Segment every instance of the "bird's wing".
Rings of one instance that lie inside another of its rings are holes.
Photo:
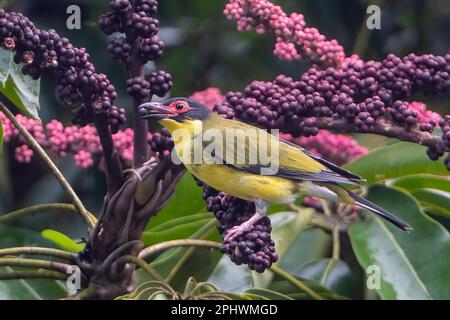
[[[231,168],[259,175],[263,173],[262,169],[269,169],[275,167],[273,175],[294,180],[306,180],[318,182],[331,182],[357,185],[362,178],[327,161],[296,145],[278,138],[269,134],[263,130],[234,120],[226,120],[222,118],[213,117],[204,124],[204,129],[212,128],[221,132],[224,140],[215,151],[215,159]],[[230,138],[230,132],[226,130],[235,130],[236,135]],[[265,147],[268,152],[261,154],[261,147]],[[227,154],[227,150],[232,150],[231,159],[229,154]],[[248,134],[252,130],[257,132],[257,134]],[[274,151],[272,154],[272,147]]]

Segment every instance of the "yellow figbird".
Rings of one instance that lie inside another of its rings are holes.
[[[247,221],[230,229],[225,236],[225,240],[232,240],[244,232],[266,214],[268,202],[285,204],[293,202],[299,193],[328,200],[358,205],[379,215],[403,230],[412,230],[411,226],[382,208],[345,188],[340,184],[358,185],[362,178],[319,157],[300,147],[268,133],[264,130],[238,121],[225,119],[195,101],[185,98],[174,98],[159,102],[143,103],[138,109],[141,119],[155,119],[170,131],[178,158],[193,175],[215,189],[245,200],[255,202],[256,213]],[[271,159],[270,164],[259,152],[264,149],[269,154],[276,154],[276,159]],[[233,154],[227,154],[231,150]]]

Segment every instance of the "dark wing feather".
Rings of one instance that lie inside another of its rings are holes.
[[[352,180],[356,180],[365,181],[361,176],[357,175],[322,158],[314,154],[308,150],[288,141],[281,139],[280,140],[280,141],[300,150],[309,156],[325,166],[332,171],[342,176]]]

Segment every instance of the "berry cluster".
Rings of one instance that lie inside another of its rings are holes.
[[[274,4],[267,0],[229,0],[224,10],[225,15],[228,19],[237,21],[237,27],[239,31],[246,31],[256,28],[257,33],[261,34],[268,32],[274,34],[276,39],[274,55],[286,61],[299,60],[308,60],[315,64],[322,66],[338,66],[344,60],[345,56],[343,47],[335,40],[328,40],[315,28],[307,27],[303,15],[296,13],[286,14],[280,6]]]
[[[171,75],[167,72],[160,70],[161,71],[157,71],[153,72],[146,76],[147,81],[150,83],[150,89],[151,93],[156,95],[160,97],[164,97],[169,91],[171,88],[173,84]]]
[[[95,114],[104,114],[111,108],[117,95],[113,85],[109,81],[106,75],[97,72],[94,66],[89,60],[89,55],[84,48],[78,48],[72,45],[67,38],[61,37],[52,29],[47,31],[36,28],[32,22],[20,13],[0,11],[0,44],[7,50],[15,51],[14,62],[23,64],[22,72],[37,80],[45,70],[52,70],[56,73],[58,97],[66,104],[83,110],[79,112],[74,112],[77,123],[84,124],[91,122]]]
[[[137,100],[142,101],[150,96],[150,84],[145,78],[141,76],[136,76],[138,77],[129,78],[126,83],[127,87],[127,93],[131,96]]]
[[[153,133],[151,139],[149,139],[149,145],[153,152],[157,153],[157,154],[160,158],[168,156],[173,148],[173,142],[170,133],[166,128],[162,128],[160,132],[157,132]]]
[[[123,124],[125,123],[126,119],[125,113],[125,109],[116,107],[117,106],[113,106],[109,108],[108,113],[107,115],[109,124],[111,129],[111,132],[114,134],[118,133]]]
[[[123,36],[117,36],[119,37],[115,37],[110,40],[107,46],[108,51],[112,54],[113,58],[120,61],[124,64],[126,64],[130,63],[132,46],[125,40],[127,39]]]
[[[119,33],[121,34],[111,38],[108,45],[108,49],[116,60],[120,61],[130,69],[132,64],[137,62],[131,60],[136,59],[142,66],[149,61],[154,61],[158,59],[162,56],[165,46],[158,36],[159,20],[154,16],[157,12],[158,4],[157,0],[110,0],[111,11],[101,16],[99,20],[99,24],[102,30],[107,34]],[[133,78],[129,79],[127,83],[128,89],[128,93],[139,102],[151,99],[152,93],[162,97],[172,88],[172,78],[167,72],[161,71],[157,71],[148,75],[145,79],[139,74],[133,74]]]
[[[297,80],[280,74],[273,82],[254,81],[245,88],[243,92],[229,92],[224,102],[216,104],[214,110],[228,118],[236,118],[266,128],[280,128],[283,132],[291,134],[295,137],[316,135],[320,129],[335,129],[347,132],[357,132],[382,134],[416,142],[428,141],[429,153],[432,159],[439,158],[448,148],[445,143],[446,122],[438,115],[427,110],[425,106],[417,102],[410,103],[403,100],[418,92],[433,94],[450,88],[450,53],[444,56],[426,55],[419,56],[411,54],[401,59],[391,54],[381,62],[369,61],[365,62],[355,56],[347,58],[339,68],[327,68],[323,70],[312,67]],[[430,139],[433,130],[439,126],[444,133],[441,139]],[[393,126],[402,134],[394,135]]]
[[[229,242],[225,241],[221,248],[221,252],[228,255],[233,262],[237,264],[247,264],[249,268],[258,272],[262,272],[267,268],[277,261],[278,257],[275,251],[274,242],[271,238],[271,223],[269,217],[264,217],[254,224],[252,229],[241,235]],[[255,208],[253,203],[229,196],[197,181],[198,185],[203,186],[204,190],[203,194],[203,198],[207,203],[207,209],[214,214],[217,220],[217,229],[222,236],[226,235],[227,230],[248,220],[255,212]]]

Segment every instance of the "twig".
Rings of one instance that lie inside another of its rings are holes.
[[[76,255],[72,253],[65,251],[57,249],[40,247],[15,247],[11,248],[0,249],[0,256],[17,255],[25,254],[50,256],[60,258],[74,262],[76,261]]]
[[[74,296],[70,296],[66,298],[60,299],[63,300],[85,300],[93,298],[97,293],[96,289],[92,287],[90,287],[81,291],[81,292]]]
[[[337,221],[333,221],[332,214],[328,205],[328,202],[322,199],[320,199],[321,204],[324,212],[327,217],[327,219],[331,222],[332,240],[332,258],[335,259],[339,259],[340,253],[340,236],[339,225]]]
[[[130,255],[120,257],[117,261],[117,263],[125,262],[129,262],[133,263],[142,268],[156,279],[161,282],[165,282],[164,278],[150,265],[147,263],[142,259],[141,258]]]
[[[338,224],[336,223],[332,228],[332,240],[333,244],[332,253],[332,258],[335,259],[339,259],[340,257],[340,233]]]
[[[279,276],[283,278],[292,284],[312,297],[313,299],[318,300],[323,300],[322,296],[315,292],[304,283],[285,271],[275,265],[270,266],[270,270]]]
[[[208,240],[190,239],[182,239],[180,240],[172,240],[159,243],[146,248],[141,251],[138,256],[139,258],[144,259],[151,255],[156,253],[162,251],[175,247],[185,247],[190,246],[203,247],[215,249],[220,249],[221,243],[213,241]]]
[[[9,266],[30,267],[57,271],[60,272],[65,273],[69,270],[70,266],[69,264],[59,262],[44,260],[37,259],[33,259],[17,258],[18,257],[11,258],[0,258],[0,266]]]
[[[102,148],[106,172],[107,184],[108,196],[110,197],[119,190],[124,181],[122,169],[122,165],[120,161],[119,157],[115,148],[110,128],[104,115],[97,115],[94,120],[95,124]]]
[[[166,277],[166,281],[170,283],[175,276],[178,272],[179,270],[185,263],[190,257],[193,253],[195,248],[196,247],[192,246],[187,251],[170,271],[169,275]],[[208,231],[202,236],[200,240],[207,238],[208,238],[211,233],[215,231],[215,229],[211,227],[210,227]],[[213,226],[215,224],[215,220],[211,220]],[[207,226],[211,224],[211,223],[209,223],[204,226]]]
[[[79,214],[81,215],[86,226],[90,232],[93,228],[94,224],[90,217],[88,212],[79,198],[69,183],[44,150],[29,132],[27,129],[22,126],[9,109],[14,109],[15,105],[2,93],[0,91],[0,109],[10,121],[11,121],[28,143],[47,165],[50,170],[62,187],[70,199]]]
[[[4,280],[27,279],[48,279],[63,280],[67,279],[68,275],[60,272],[48,270],[28,270],[26,271],[22,270],[20,271],[16,271],[8,273],[0,273],[0,280]]]
[[[71,204],[61,203],[53,203],[49,204],[44,204],[36,205],[24,208],[11,212],[5,214],[0,216],[0,223],[6,223],[12,220],[18,219],[23,217],[29,215],[46,212],[51,213],[60,213],[64,212],[73,213],[77,213],[75,206]],[[90,217],[94,220],[96,218],[93,216]]]
[[[128,242],[121,245],[108,255],[106,259],[105,259],[100,267],[101,270],[104,270],[109,266],[119,257],[122,252],[126,250],[135,245],[137,245],[141,243],[141,241],[139,240],[134,240]]]

